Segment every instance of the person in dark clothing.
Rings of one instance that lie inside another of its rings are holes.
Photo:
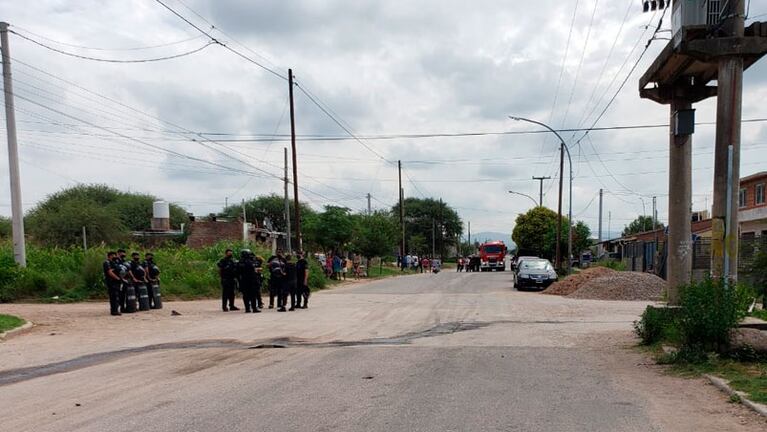
[[[237,276],[240,290],[242,294],[245,307],[245,313],[260,312],[256,298],[255,292],[257,281],[257,276],[255,263],[251,250],[245,249],[241,251],[241,256],[237,266]]]
[[[157,309],[161,308],[160,296],[159,292],[155,292],[155,285],[159,289],[159,277],[160,271],[154,260],[154,255],[151,253],[145,253],[145,259],[142,263],[142,266],[146,271],[147,289],[150,302],[150,307],[153,309]]]
[[[278,311],[285,311],[284,305],[281,301],[281,293],[285,275],[281,253],[279,250],[277,255],[269,258],[268,265],[270,275],[269,284],[269,288],[270,302],[269,307],[270,309],[274,308],[274,300],[276,296],[278,303],[277,302]]]
[[[297,274],[296,264],[292,260],[291,254],[285,257],[285,279],[284,288],[282,293],[283,299],[282,304],[287,305],[287,297],[290,296],[290,307],[289,311],[294,311],[296,307],[298,297],[297,280],[296,278]]]
[[[233,252],[230,248],[225,251],[225,257],[218,262],[219,275],[221,279],[222,293],[222,309],[225,313],[230,310],[235,311],[240,310],[234,305],[237,273],[237,264],[233,257]]]
[[[126,308],[127,304],[127,286],[130,282],[126,278],[128,270],[128,264],[126,261],[126,251],[123,249],[118,249],[114,258],[114,262],[117,264],[116,274],[120,276],[121,282],[119,290],[120,296],[120,300],[121,308],[124,312]]]
[[[260,312],[264,307],[263,302],[261,291],[263,282],[263,258],[259,256],[254,256],[254,265],[256,273],[255,294],[254,292],[256,303],[257,308],[256,312]]]
[[[106,287],[108,291],[110,306],[110,312],[112,316],[117,316],[121,315],[121,299],[120,294],[121,280],[119,276],[115,271],[117,269],[115,261],[116,253],[111,251],[107,253],[107,258],[103,264],[103,269]]]
[[[138,297],[140,310],[150,310],[150,301],[147,290],[146,269],[141,265],[139,253],[133,252],[131,255],[132,260],[129,264],[129,274],[137,297]]]
[[[308,300],[310,293],[308,283],[309,265],[302,252],[298,252],[298,259],[296,263],[296,279],[298,295],[297,298],[297,303],[296,307],[304,309],[308,308]]]

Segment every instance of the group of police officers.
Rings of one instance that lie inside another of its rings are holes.
[[[111,251],[107,253],[107,258],[103,265],[103,271],[109,296],[111,315],[117,316],[123,313],[130,313],[152,309],[162,309],[162,304],[159,283],[160,270],[156,264],[152,253],[146,253],[142,262],[138,252],[132,252],[130,261],[126,260],[126,251],[120,248],[117,252]]]
[[[248,249],[241,250],[239,261],[234,258],[232,249],[226,249],[225,257],[218,262],[218,266],[222,290],[222,308],[223,312],[240,310],[234,304],[237,288],[242,294],[246,313],[260,313],[264,306],[261,294],[261,289],[264,279],[264,259],[256,256]],[[268,273],[269,309],[273,309],[277,298],[276,306],[279,312],[291,311],[308,308],[308,302],[310,291],[308,285],[309,265],[302,252],[298,252],[295,263],[290,255],[278,250],[276,254],[270,257],[266,262],[266,269]],[[290,309],[286,308],[290,298]]]

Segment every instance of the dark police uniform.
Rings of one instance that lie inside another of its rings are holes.
[[[263,308],[263,301],[261,293],[261,290],[263,282],[263,274],[262,272],[263,262],[262,258],[254,257],[254,265],[256,272],[256,279],[254,297],[255,295],[256,305],[259,310]]]
[[[103,264],[103,269],[105,281],[105,285],[108,291],[110,306],[110,313],[113,315],[120,315],[121,303],[120,288],[121,284],[119,279],[115,279],[109,275],[110,269],[115,275],[119,275],[115,261],[105,260]]]
[[[255,295],[255,290],[257,282],[257,276],[255,262],[250,255],[245,255],[237,264],[237,275],[239,283],[239,287],[242,294],[246,313],[254,312],[258,312],[258,304]]]
[[[278,257],[271,257],[268,263],[268,267],[270,275],[269,284],[269,289],[270,301],[269,308],[274,308],[274,300],[277,296],[278,304],[278,308],[283,308],[285,305],[281,302],[282,298],[281,296],[282,286],[284,282],[284,269],[282,264],[282,260]]]
[[[308,269],[309,264],[305,258],[300,258],[296,264],[296,281],[298,294],[297,303],[297,307],[305,309],[308,307],[308,300],[310,293],[308,285],[304,283]]]
[[[231,257],[225,257],[218,262],[218,267],[220,271],[222,291],[222,310],[226,311],[230,310],[240,310],[234,306],[237,271],[237,262]]]
[[[131,260],[129,264],[130,272],[133,278],[138,281],[131,281],[133,285],[138,301],[140,310],[148,310],[150,307],[150,298],[147,293],[146,272],[140,261],[138,259],[134,260]]]
[[[141,263],[142,267],[146,270],[147,274],[147,289],[151,307],[153,309],[159,308],[161,306],[155,302],[156,294],[158,294],[154,292],[154,285],[159,285],[159,277],[160,271],[153,259],[146,259]]]
[[[295,310],[299,294],[297,287],[297,282],[296,278],[297,274],[296,264],[291,261],[286,261],[285,266],[285,281],[283,295],[283,305],[287,305],[287,297],[290,296],[290,311]]]

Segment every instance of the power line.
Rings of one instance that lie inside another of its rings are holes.
[[[202,38],[204,35],[199,35],[176,41],[165,43],[146,46],[121,48],[116,48],[94,47],[87,46],[63,42],[47,37],[18,26],[19,25],[13,25],[13,27],[33,36],[59,45],[88,50],[99,51],[134,51],[154,49],[182,44],[188,42]]]
[[[112,63],[143,63],[163,61],[184,57],[200,52],[216,42],[211,41],[193,50],[177,54],[166,56],[152,58],[136,59],[111,59],[88,56],[78,54],[62,50],[51,46],[21,34],[12,30],[8,30],[9,32],[14,34],[25,40],[33,43],[39,46],[60,54],[76,58],[93,61]]]

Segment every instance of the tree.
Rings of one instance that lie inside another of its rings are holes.
[[[129,236],[130,232],[148,229],[151,225],[152,205],[158,198],[147,194],[126,193],[105,185],[80,185],[62,190],[51,195],[45,200],[36,205],[26,216],[25,223],[28,232],[35,241],[60,246],[78,246],[82,244],[82,227],[86,227],[87,234],[91,243],[103,242],[108,243],[122,242]],[[171,203],[170,208],[171,226],[177,228],[188,219],[185,209]]]
[[[434,237],[437,249],[436,253],[444,256],[450,243],[462,234],[463,224],[457,212],[445,203],[431,198],[420,199],[416,198],[407,198],[404,202],[406,239],[407,253],[416,251],[413,246],[431,253],[432,232],[435,221],[437,228],[434,232]],[[399,202],[392,209],[392,214],[399,215]]]
[[[380,211],[369,215],[360,216],[358,222],[355,227],[352,243],[352,249],[369,260],[374,257],[382,257],[390,254],[395,250],[398,243],[398,228],[396,222],[389,213]]]
[[[286,232],[285,213],[285,206],[284,197],[276,194],[270,194],[256,197],[245,202],[244,205],[248,222],[254,223],[259,226],[263,226],[263,222],[266,217],[270,220],[275,231]],[[224,208],[221,213],[222,216],[230,218],[237,218],[242,216],[242,204],[233,204]],[[308,219],[315,213],[309,206],[304,203],[300,203],[302,225],[306,224]],[[292,233],[295,233],[295,224],[294,217],[295,211],[294,200],[289,200],[289,208]]]
[[[573,253],[577,258],[581,252],[588,249],[591,245],[591,233],[590,229],[587,224],[582,221],[578,221],[573,227]]]
[[[307,220],[305,226],[305,236],[308,244],[314,244],[325,250],[336,250],[344,248],[352,239],[353,234],[357,221],[357,217],[351,214],[349,209],[344,207],[326,205],[324,211]]]
[[[653,230],[653,219],[651,216],[647,216],[639,215],[636,219],[626,226],[624,228],[622,235],[627,236],[638,233],[645,232]],[[663,229],[664,225],[659,222],[655,225],[655,229]]]
[[[0,216],[0,239],[10,238],[12,234],[12,224],[10,219],[6,217]]]

